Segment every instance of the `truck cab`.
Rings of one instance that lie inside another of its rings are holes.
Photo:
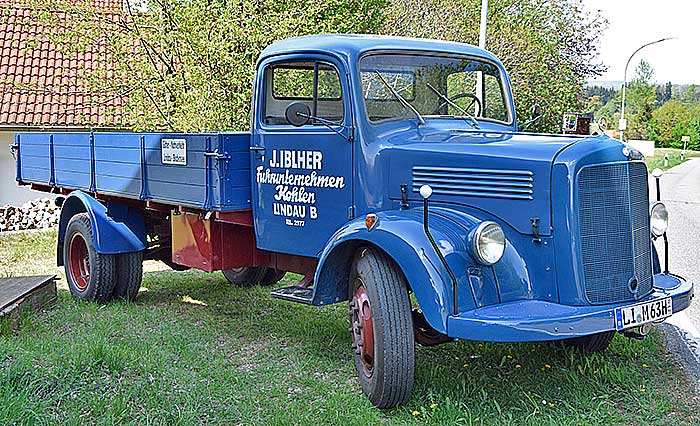
[[[132,144],[133,162],[129,193],[120,181],[105,180],[101,171],[108,160],[99,158],[103,135],[90,135],[90,176],[82,186],[63,184],[52,173],[60,162],[53,137],[49,140],[52,176],[39,179],[23,161],[23,154],[41,144],[28,134],[17,135],[18,182],[66,194],[59,232],[58,262],[64,264],[75,297],[106,301],[112,293],[134,297],[140,283],[132,272],[143,258],[162,259],[174,267],[194,267],[208,271],[222,270],[232,284],[272,284],[287,271],[302,274],[299,284],[273,290],[273,297],[318,306],[347,301],[353,354],[363,392],[380,408],[407,402],[414,381],[414,344],[433,345],[460,339],[506,342],[562,340],[587,352],[604,351],[617,333],[642,339],[651,325],[687,307],[693,296],[692,284],[661,265],[654,241],[668,242],[665,233],[668,216],[662,202],[649,200],[649,175],[641,153],[607,136],[551,135],[520,132],[507,72],[495,55],[470,45],[442,41],[359,35],[319,35],[280,40],[262,51],[255,70],[250,133],[229,134],[123,134],[110,138]],[[84,235],[73,251],[74,235]],[[116,260],[109,276],[109,256]],[[103,267],[91,273],[90,264]]]

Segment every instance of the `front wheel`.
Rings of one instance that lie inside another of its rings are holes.
[[[349,309],[350,329],[354,359],[360,382],[363,391],[374,405],[380,408],[390,408],[408,401],[413,387],[415,362],[414,353],[414,339],[410,303],[405,279],[401,271],[391,259],[383,253],[373,248],[360,249],[355,257],[349,283]]]
[[[66,228],[63,246],[63,257],[68,285],[73,296],[78,299],[101,302],[108,302],[111,298],[115,284],[116,256],[97,253],[94,246],[93,233],[90,220],[86,213],[76,214],[71,218]]]

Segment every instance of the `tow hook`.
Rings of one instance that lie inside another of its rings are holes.
[[[639,340],[643,340],[648,334],[651,330],[653,325],[651,323],[647,323],[642,325],[623,332],[625,337],[631,338]]]

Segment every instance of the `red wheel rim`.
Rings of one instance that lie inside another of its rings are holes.
[[[372,321],[372,312],[369,298],[363,283],[358,278],[359,284],[349,305],[349,311],[351,326],[350,330],[352,337],[352,346],[355,354],[359,356],[365,376],[371,377],[373,372],[374,358],[374,333]]]
[[[70,277],[76,288],[80,291],[85,291],[89,283],[90,265],[89,254],[85,240],[80,233],[75,233],[70,240],[68,250],[68,260]]]

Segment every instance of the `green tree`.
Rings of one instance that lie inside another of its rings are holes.
[[[682,147],[680,140],[680,136],[684,135],[687,127],[687,123],[691,120],[691,114],[687,106],[682,103],[675,100],[670,100],[660,107],[653,111],[649,126],[649,137],[654,140],[662,147]]]
[[[700,102],[700,89],[696,84],[692,84],[688,86],[688,87],[683,96],[683,102],[689,103],[695,103]]]
[[[141,4],[139,0],[127,0],[125,12],[105,15],[83,0],[23,0],[32,3],[37,17],[50,27],[57,19],[55,10],[67,11],[68,15],[53,38],[68,54],[79,55],[100,46],[106,66],[84,76],[90,91],[108,92],[123,98],[126,106],[126,119],[136,131],[163,127],[180,131],[245,129],[249,126],[253,70],[258,55],[270,42],[291,36],[322,32],[381,33],[452,40],[477,44],[480,7],[479,0],[354,0],[299,1],[263,0],[154,0]],[[537,130],[560,131],[563,112],[584,109],[583,85],[587,78],[601,73],[604,68],[597,60],[599,33],[608,24],[600,15],[584,12],[580,0],[537,0],[525,2],[518,0],[491,0],[489,7],[489,24],[487,48],[500,56],[511,76],[518,115],[526,118],[533,103],[541,103],[545,116]]]
[[[650,64],[646,60],[642,59],[635,70],[635,76],[630,83],[626,93],[626,109],[625,113],[628,120],[627,138],[632,139],[647,139],[648,126],[651,119],[656,99],[656,88],[650,83],[653,77],[654,71]]]
[[[584,11],[579,0],[537,0],[524,2],[520,0],[490,0],[489,5],[486,47],[502,60],[511,77],[518,117],[528,117],[531,106],[535,103],[540,103],[545,116],[536,130],[560,132],[563,113],[580,111],[586,106],[583,94],[585,79],[602,73],[604,68],[597,60],[599,36],[608,23],[600,14],[590,14]],[[474,0],[467,1],[449,0],[396,0],[391,3],[386,13],[387,19],[383,31],[390,34],[450,40],[474,44],[478,42],[480,7],[481,2]]]
[[[276,40],[299,35],[328,32],[347,32],[356,33],[377,32],[383,21],[384,0],[328,0],[320,2],[312,0],[285,1],[275,0],[155,0],[142,3],[137,0],[130,0],[124,3],[126,10],[122,13],[105,13],[93,6],[101,2],[61,0],[27,0],[36,11],[35,19],[41,19],[48,28],[55,27],[56,11],[64,11],[69,16],[52,35],[53,42],[67,55],[80,55],[99,50],[105,67],[84,74],[88,91],[109,92],[124,99],[126,120],[134,130],[149,130],[159,128],[182,131],[243,130],[249,128],[252,82],[256,60],[263,49]]]

